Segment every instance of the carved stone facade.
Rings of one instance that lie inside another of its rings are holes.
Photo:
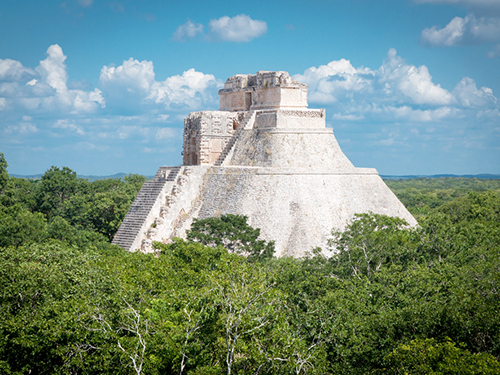
[[[208,165],[213,164],[218,158],[239,125],[239,113],[223,111],[205,111],[190,113],[184,122],[183,147],[183,165]]]
[[[219,107],[221,111],[244,111],[275,108],[307,108],[307,85],[294,81],[287,72],[281,71],[272,72],[268,71],[260,71],[254,75],[236,75],[227,79],[223,89],[219,90],[219,97],[220,103]]]

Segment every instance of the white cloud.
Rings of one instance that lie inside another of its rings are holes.
[[[344,115],[339,113],[336,113],[331,117],[336,120],[353,121],[360,121],[364,119],[365,117],[361,114],[357,115],[353,114],[348,114]]]
[[[66,129],[74,132],[80,135],[85,135],[84,131],[80,126],[76,125],[74,121],[72,121],[65,119],[61,119],[56,122],[52,127],[58,129]]]
[[[487,56],[490,58],[500,57],[500,44],[497,44],[493,49],[488,52]]]
[[[210,31],[205,36],[205,40],[214,41],[247,42],[261,36],[267,32],[267,24],[265,21],[255,20],[244,14],[233,17],[224,16],[218,19],[214,19],[210,20],[209,25]],[[170,40],[177,41],[185,41],[196,37],[196,36],[204,34],[204,25],[191,21],[189,18],[186,23],[178,27]]]
[[[177,41],[184,41],[188,39],[196,37],[198,35],[203,33],[204,25],[195,23],[188,19],[186,23],[178,27],[174,33],[172,40]]]
[[[157,140],[161,140],[175,137],[176,135],[176,129],[170,128],[161,128],[157,130],[155,137]]]
[[[7,134],[17,133],[26,135],[27,134],[39,132],[37,127],[36,124],[28,121],[22,121],[17,125],[11,125],[7,126],[4,130],[4,133]]]
[[[399,121],[408,123],[441,122],[446,120],[477,116],[478,111],[492,111],[498,107],[498,101],[491,89],[484,87],[478,89],[472,78],[465,78],[450,92],[434,82],[426,66],[415,67],[397,55],[396,50],[390,49],[380,69],[372,70],[363,67],[356,68],[347,60],[342,59],[317,67],[311,67],[302,74],[294,75],[294,80],[309,84],[309,102],[330,105],[333,112],[332,119],[339,121]]]
[[[436,26],[424,29],[421,35],[421,40],[424,44],[432,46],[476,45],[481,44],[500,41],[500,18],[486,17],[477,18],[473,15],[467,15],[465,18],[457,17],[451,20],[449,24],[445,27],[440,29]]]
[[[406,64],[404,60],[398,56],[396,50],[392,48],[388,53],[387,58],[382,66],[377,73],[379,83],[384,84],[384,90],[388,96],[398,95],[402,94],[408,98],[415,104],[441,105],[445,105],[453,103],[454,99],[452,95],[438,84],[434,84],[426,66],[415,67],[415,66]],[[401,98],[399,100],[407,101]]]
[[[493,94],[492,90],[486,87],[482,87],[478,89],[473,79],[468,77],[464,77],[456,86],[453,91],[454,95],[463,107],[469,108],[482,109],[494,109],[498,102],[497,98]]]
[[[158,122],[167,122],[168,118],[169,120],[170,115],[166,114],[162,114],[158,115],[158,116],[156,120]]]
[[[216,100],[214,96],[219,83],[213,75],[207,74],[190,69],[182,74],[169,77],[164,81],[156,81],[153,64],[151,61],[139,61],[131,58],[118,67],[104,66],[101,71],[100,82],[109,103],[117,107],[140,108],[153,104],[172,109],[184,108],[193,109],[198,108],[203,104],[214,104]]]
[[[33,69],[25,68],[19,61],[8,59],[4,60],[0,59],[0,81],[21,81],[29,79],[36,75],[36,73]]]
[[[214,19],[209,22],[210,31],[209,38],[216,40],[236,42],[247,42],[255,38],[259,37],[267,32],[267,25],[266,21],[254,20],[245,14],[241,14],[231,18],[227,16],[224,16],[218,19]]]
[[[449,46],[459,44],[463,38],[465,21],[462,17],[455,17],[445,28],[439,29],[435,26],[428,28],[424,29],[421,34],[421,41],[426,44],[437,46],[441,45],[445,46]]]
[[[41,61],[38,67],[34,69],[24,68],[20,62],[12,60],[0,60],[0,96],[6,99],[5,107],[11,109],[21,108],[27,111],[49,113],[55,111],[63,113],[83,113],[94,112],[100,107],[106,106],[104,100],[99,89],[91,91],[68,89],[67,84],[68,79],[65,62],[66,58],[60,46],[56,44],[49,47],[47,51],[47,58]]]
[[[419,3],[461,5],[467,7],[468,13],[465,17],[455,17],[444,27],[434,26],[425,29],[421,32],[420,41],[423,45],[434,47],[451,46],[478,45],[495,43],[496,45],[486,54],[490,58],[500,57],[500,0],[413,0]]]
[[[344,96],[351,92],[371,91],[371,83],[374,72],[367,68],[354,69],[349,60],[342,59],[340,60],[331,62],[326,65],[322,65],[317,68],[313,67],[306,70],[303,75],[298,74],[293,77],[298,81],[309,84],[310,96],[310,100],[320,103],[329,103],[337,101],[339,96]]]
[[[432,82],[432,78],[426,66],[417,67],[413,65],[406,64],[404,60],[398,56],[395,49],[390,49],[386,59],[381,67],[375,71],[365,68],[354,68],[348,60],[343,59],[318,67],[311,67],[302,74],[294,75],[295,80],[309,84],[309,101],[320,103],[350,102],[357,98],[366,98],[375,102],[385,101],[421,105],[451,105],[455,100],[453,96],[439,85]]]
[[[100,85],[105,89],[113,88],[111,89],[124,89],[130,93],[143,94],[148,93],[155,78],[153,62],[144,60],[140,62],[130,57],[129,60],[124,61],[123,64],[117,67],[111,66],[103,66],[100,75]]]
[[[40,65],[36,69],[40,75],[42,80],[43,81],[55,89],[59,93],[64,93],[67,89],[66,85],[67,77],[65,62],[66,58],[60,46],[56,44],[49,47],[47,51],[47,59],[40,61]]]
[[[174,106],[194,108],[200,107],[202,103],[211,102],[217,99],[213,97],[211,91],[215,91],[219,84],[213,75],[195,71],[194,69],[190,69],[181,75],[172,76],[161,82],[156,82],[152,85],[152,89],[147,98],[157,103],[163,103],[170,107]]]
[[[430,110],[414,109],[408,106],[402,106],[398,107],[392,106],[388,106],[383,109],[391,117],[395,119],[408,121],[411,122],[435,122],[451,116],[457,113],[457,110],[449,107],[443,107],[436,109]]]

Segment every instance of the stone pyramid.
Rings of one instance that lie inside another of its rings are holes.
[[[276,255],[300,257],[316,246],[324,248],[332,229],[343,229],[356,213],[370,212],[403,218],[412,226],[417,224],[415,220],[379,176],[374,168],[355,168],[339,147],[332,130],[325,127],[325,109],[307,109],[307,85],[294,81],[286,71],[260,71],[254,75],[236,75],[229,78],[219,92],[220,111],[191,112],[184,123],[183,165],[179,167],[160,167],[154,179],[145,183],[112,242],[128,250],[151,251],[152,241],[168,242],[174,237],[184,237],[194,218],[205,218],[229,213],[247,215],[251,226],[261,229],[261,238],[276,241]]]

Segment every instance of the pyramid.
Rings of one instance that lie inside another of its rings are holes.
[[[403,218],[413,227],[416,221],[378,175],[375,168],[355,168],[339,147],[331,128],[326,128],[324,109],[309,109],[307,103],[307,85],[294,81],[286,71],[260,71],[254,75],[236,75],[227,79],[219,94],[219,111],[191,112],[184,122],[183,151],[183,165],[175,167],[160,167],[153,180],[145,182],[112,242],[128,250],[152,252],[152,241],[169,242],[175,237],[184,238],[194,218],[218,217],[223,214],[242,214],[247,216],[250,226],[261,229],[261,239],[276,241],[276,255],[300,257],[317,246],[324,249],[333,229],[342,230],[356,214],[370,212]]]

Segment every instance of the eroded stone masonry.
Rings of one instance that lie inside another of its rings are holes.
[[[175,237],[184,237],[194,218],[203,218],[225,214],[243,214],[249,216],[249,224],[261,229],[261,238],[276,241],[276,255],[298,257],[317,246],[324,248],[332,229],[343,229],[356,213],[371,212],[404,218],[411,225],[416,225],[416,221],[385,184],[374,168],[355,168],[341,150],[331,129],[325,126],[325,109],[307,109],[307,85],[294,81],[287,72],[260,71],[254,75],[236,75],[228,79],[219,93],[220,102],[219,111],[192,112],[185,120],[183,146],[183,165],[176,167],[160,167],[153,181],[146,181],[112,242],[128,250],[150,252],[152,241],[168,242]]]

